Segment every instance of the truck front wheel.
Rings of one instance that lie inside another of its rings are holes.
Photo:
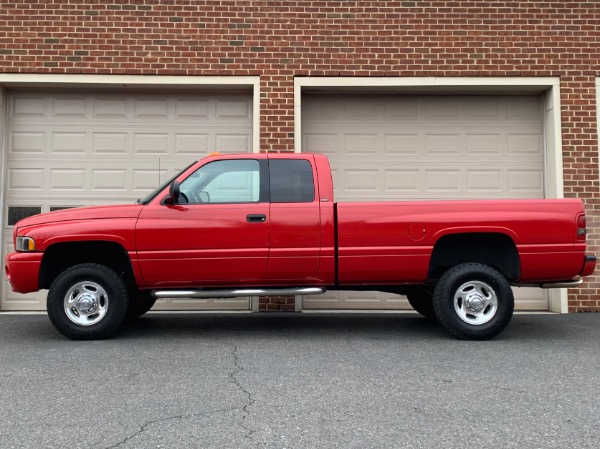
[[[486,340],[498,335],[510,322],[514,307],[514,298],[510,285],[504,276],[497,270],[486,265],[475,263],[464,263],[456,266],[447,271],[439,280],[433,293],[433,308],[438,321],[452,334],[460,339],[477,340]]]
[[[76,265],[64,271],[55,279],[50,288],[47,299],[47,309],[50,320],[56,329],[66,337],[76,340],[89,340],[104,339],[110,337],[124,321],[128,310],[129,300],[127,288],[122,278],[113,270],[103,265],[90,263]]]

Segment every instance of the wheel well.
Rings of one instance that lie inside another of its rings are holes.
[[[55,278],[66,269],[72,266],[83,263],[97,263],[111,268],[121,275],[127,285],[135,285],[135,280],[130,259],[124,248],[120,245],[113,242],[99,241],[90,241],[86,242],[78,242],[60,243],[52,245],[45,250],[41,265],[40,274],[40,289],[49,289]]]
[[[518,280],[520,276],[520,262],[516,245],[510,237],[504,234],[496,233],[465,233],[445,236],[439,239],[433,250],[428,273],[428,280],[437,279],[450,268],[461,263],[481,263],[496,268],[509,280],[514,281]]]

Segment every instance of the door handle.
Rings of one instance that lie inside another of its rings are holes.
[[[266,221],[266,215],[264,214],[250,214],[246,217],[248,222],[261,222],[261,223]]]

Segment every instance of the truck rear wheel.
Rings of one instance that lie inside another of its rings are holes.
[[[452,334],[460,339],[477,340],[486,340],[498,335],[510,322],[514,307],[514,298],[510,285],[504,276],[497,270],[486,265],[475,263],[466,263],[455,266],[442,275],[434,291],[433,298],[433,308],[438,321]]]
[[[126,286],[122,278],[113,270],[103,265],[90,263],[76,265],[64,271],[55,279],[50,288],[47,299],[47,309],[50,320],[56,329],[66,337],[76,340],[89,340],[104,339],[110,337],[124,321],[129,305],[129,299]]]

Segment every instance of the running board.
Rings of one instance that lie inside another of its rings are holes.
[[[304,295],[315,295],[325,293],[326,289],[321,287],[304,287],[302,288],[267,288],[245,289],[217,290],[156,290],[152,292],[152,296],[157,299],[166,298],[231,298],[249,296],[281,296]]]

